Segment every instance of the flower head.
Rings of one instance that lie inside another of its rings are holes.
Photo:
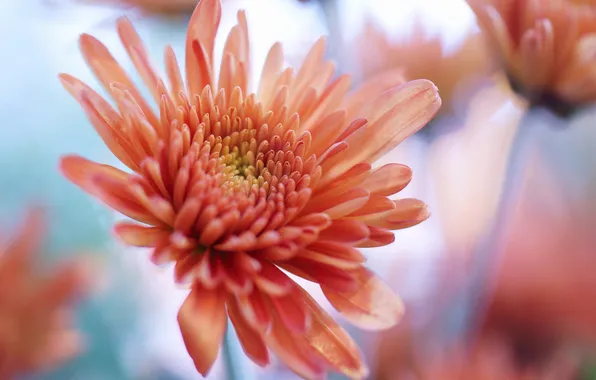
[[[0,377],[4,379],[34,371],[48,369],[60,364],[78,354],[82,348],[80,334],[71,328],[68,306],[73,297],[85,289],[87,279],[80,264],[75,262],[67,264],[51,276],[43,278],[36,273],[32,267],[35,252],[41,243],[42,221],[40,211],[34,210],[28,217],[24,226],[11,241],[5,241],[0,244]]]
[[[468,0],[476,14],[493,47],[509,74],[515,87],[536,102],[559,103],[558,108],[582,105],[596,99],[596,75],[594,69],[594,32],[596,32],[596,2],[588,0]]]
[[[386,70],[402,70],[404,75],[408,80],[426,78],[432,81],[439,89],[444,102],[450,103],[456,90],[471,85],[473,81],[489,74],[493,68],[487,55],[485,44],[480,33],[469,35],[455,52],[447,52],[443,43],[439,37],[431,37],[427,35],[422,24],[418,22],[414,25],[413,34],[405,41],[392,41],[389,36],[371,21],[368,21],[358,41],[359,51],[358,55],[360,68],[364,77],[368,78]]]
[[[60,168],[67,178],[114,209],[143,224],[119,223],[115,232],[127,244],[152,248],[152,260],[157,263],[175,262],[175,281],[191,284],[191,292],[181,308],[178,318],[185,344],[199,371],[205,376],[215,361],[229,315],[246,354],[260,366],[269,363],[269,348],[301,376],[317,379],[330,368],[359,379],[367,374],[359,352],[347,334],[285,272],[319,283],[329,301],[351,321],[369,328],[384,328],[396,324],[402,312],[401,304],[388,287],[364,266],[364,256],[355,248],[382,246],[394,241],[393,230],[415,225],[429,216],[424,204],[416,199],[391,200],[387,197],[406,187],[412,175],[408,167],[392,163],[372,170],[374,161],[424,125],[441,106],[435,85],[424,80],[403,84],[400,78],[388,77],[346,97],[350,84],[348,75],[333,79],[334,65],[323,60],[324,38],[315,44],[299,70],[283,69],[282,45],[276,44],[269,51],[256,94],[248,91],[250,66],[247,24],[244,11],[238,12],[238,23],[228,35],[217,78],[213,58],[214,40],[222,13],[219,0],[201,0],[190,21],[186,44],[186,88],[171,47],[165,52],[168,89],[149,62],[147,53],[132,25],[125,18],[118,21],[118,31],[124,46],[160,108],[157,115],[102,43],[87,34],[81,37],[81,48],[86,61],[115,100],[118,112],[87,86],[69,75],[61,75],[62,84],[80,103],[110,150],[131,170],[132,174],[76,156],[63,157]]]

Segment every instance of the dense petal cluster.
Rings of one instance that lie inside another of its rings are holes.
[[[538,97],[547,94],[572,105],[581,105],[596,100],[596,67],[594,63],[596,23],[596,2],[589,0],[468,0],[494,48],[513,80],[515,85],[521,87],[523,92],[533,97]]]
[[[23,227],[12,240],[0,243],[0,378],[7,379],[33,371],[45,370],[60,364],[78,354],[82,347],[80,336],[70,325],[68,305],[72,298],[83,290],[87,279],[79,263],[67,264],[51,276],[44,278],[34,272],[35,253],[41,243],[42,221],[40,212],[36,209],[28,217]]]
[[[123,222],[116,225],[116,234],[129,245],[151,248],[154,263],[174,263],[176,282],[190,284],[191,291],[178,316],[184,341],[200,373],[206,375],[215,360],[229,316],[246,354],[259,365],[268,364],[270,349],[304,378],[319,378],[332,368],[354,378],[365,377],[367,370],[353,341],[287,273],[318,283],[331,303],[351,321],[367,328],[386,328],[398,322],[403,310],[399,300],[384,283],[364,266],[365,257],[356,248],[383,246],[395,240],[391,231],[415,225],[429,216],[421,200],[387,198],[403,189],[411,179],[411,170],[404,165],[390,164],[373,169],[371,164],[429,121],[441,105],[435,85],[425,79],[405,84],[400,77],[382,76],[348,96],[350,77],[343,75],[334,79],[334,65],[324,59],[325,39],[315,43],[300,69],[284,68],[282,45],[276,44],[269,51],[256,94],[249,91],[250,62],[247,23],[243,10],[238,13],[238,23],[228,34],[217,78],[213,58],[214,41],[221,17],[220,0],[201,0],[190,20],[186,44],[186,86],[171,47],[165,53],[168,88],[153,68],[141,40],[128,20],[118,20],[118,32],[129,56],[160,108],[157,114],[104,46],[88,34],[81,37],[81,48],[86,61],[117,104],[117,111],[86,85],[71,76],[61,75],[62,84],[79,102],[108,147],[132,173],[74,156],[63,157],[60,168],[67,178],[114,209],[143,224]]]

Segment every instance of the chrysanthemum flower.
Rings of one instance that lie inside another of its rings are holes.
[[[259,366],[269,363],[269,348],[301,376],[318,379],[330,368],[354,378],[364,377],[367,371],[355,343],[286,272],[320,284],[328,300],[352,322],[368,328],[384,328],[396,324],[402,313],[401,302],[382,281],[364,267],[365,258],[355,247],[379,247],[394,242],[393,230],[412,226],[429,217],[425,205],[417,199],[388,199],[407,185],[413,175],[408,167],[393,163],[372,170],[371,164],[429,121],[441,105],[435,85],[424,80],[399,85],[402,79],[393,77],[381,79],[346,98],[351,83],[346,75],[333,79],[334,65],[323,60],[324,40],[317,41],[299,70],[283,69],[283,50],[278,43],[270,49],[256,94],[248,90],[250,66],[247,24],[244,11],[238,12],[238,23],[228,35],[218,78],[213,60],[214,39],[221,19],[220,0],[201,0],[189,23],[186,47],[186,88],[171,47],[165,50],[168,89],[149,62],[145,48],[128,19],[118,20],[118,31],[124,46],[160,108],[157,115],[102,43],[87,34],[79,40],[86,61],[115,100],[118,112],[86,85],[69,75],[61,75],[62,84],[80,103],[110,150],[131,170],[132,174],[73,155],[62,158],[61,169],[67,178],[114,209],[143,224],[124,222],[115,226],[116,233],[126,244],[151,248],[154,263],[175,263],[175,281],[191,284],[191,291],[177,316],[185,343],[200,373],[206,375],[215,361],[229,315],[246,354]]]
[[[596,2],[589,0],[468,0],[485,32],[516,87],[520,87],[520,91],[538,102],[555,101],[565,103],[569,106],[583,105],[596,99],[596,72],[594,64],[594,34],[596,30]]]
[[[80,335],[71,326],[68,303],[85,289],[87,278],[82,266],[76,262],[65,265],[59,271],[48,277],[40,277],[32,266],[35,260],[34,254],[41,243],[42,222],[39,210],[34,210],[28,217],[24,226],[11,241],[5,241],[0,244],[0,378],[8,379],[34,371],[45,370],[61,364],[78,354],[82,348]]]
[[[386,32],[371,21],[367,21],[364,30],[357,40],[359,54],[357,58],[363,77],[368,78],[382,71],[401,69],[408,80],[426,78],[432,81],[439,89],[444,104],[450,104],[456,90],[465,88],[471,85],[474,81],[489,75],[494,66],[487,54],[486,44],[480,33],[471,34],[465,39],[460,47],[452,52],[447,52],[443,43],[439,37],[428,36],[420,22],[416,23],[410,37],[403,41],[392,41]]]

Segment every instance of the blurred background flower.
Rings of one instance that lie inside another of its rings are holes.
[[[571,108],[593,102],[596,96],[594,68],[594,33],[596,29],[596,4],[591,1],[573,1],[567,0],[547,1],[534,1],[468,0],[474,10],[497,59],[510,76],[514,87],[532,102],[538,104],[544,103],[558,112],[565,113]]]

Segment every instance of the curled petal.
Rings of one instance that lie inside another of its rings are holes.
[[[216,359],[226,328],[227,318],[225,304],[225,293],[219,288],[211,290],[195,285],[181,307],[178,316],[178,321],[182,335],[187,351],[192,358],[197,369],[203,376],[207,375]]]
[[[331,289],[325,286],[321,287],[325,295],[332,305],[347,319],[352,323],[363,329],[374,330],[378,330],[387,329],[397,324],[403,315],[404,311],[404,307],[400,299],[391,289],[387,284],[366,268],[362,267],[358,269],[350,272],[354,275],[355,280],[359,285],[357,289],[352,291],[340,292]]]
[[[391,230],[396,230],[411,227],[416,225],[427,219],[430,215],[427,206],[422,201],[415,199],[402,199],[394,201],[396,207],[395,208],[392,213],[385,215],[378,219],[374,220],[368,220],[367,224],[376,227],[385,228]]]
[[[360,186],[369,191],[372,195],[387,196],[397,193],[406,187],[410,182],[412,178],[412,170],[407,166],[399,164],[387,164],[375,170],[368,179],[365,180]]]
[[[362,242],[356,245],[361,248],[379,247],[387,245],[392,243],[395,241],[395,237],[394,233],[386,229],[372,226],[368,226],[369,234],[368,240]]]

